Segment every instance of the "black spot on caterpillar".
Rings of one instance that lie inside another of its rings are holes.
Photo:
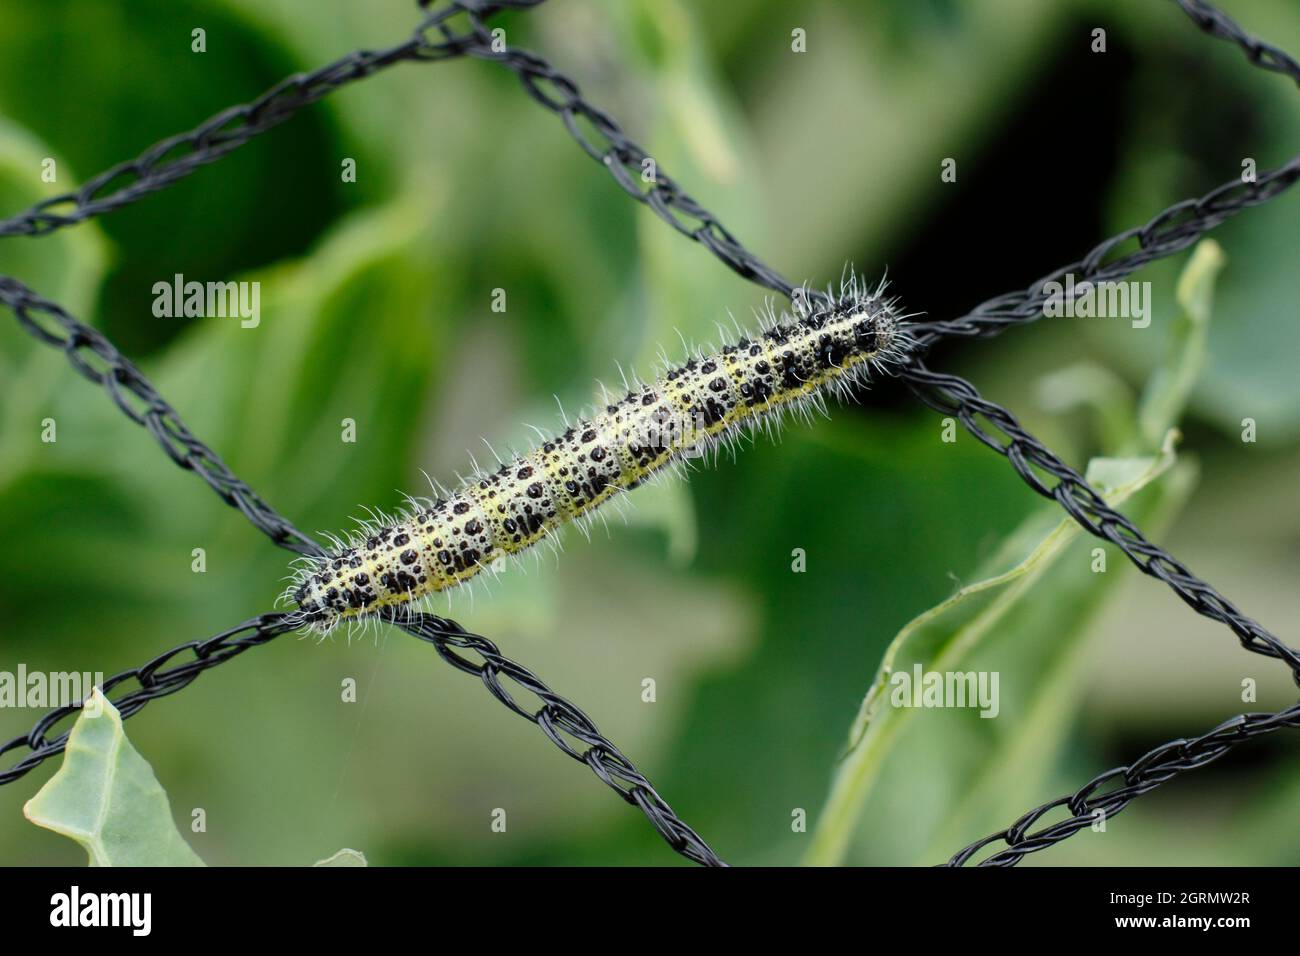
[[[696,353],[680,365],[667,367],[649,384],[634,383],[623,398],[598,408],[559,435],[490,472],[478,471],[457,490],[432,499],[407,498],[407,507],[392,519],[382,515],[345,539],[331,538],[335,551],[326,557],[300,559],[284,598],[295,602],[300,623],[321,634],[385,608],[409,609],[415,601],[463,583],[506,556],[516,556],[574,520],[582,520],[611,497],[634,488],[667,468],[682,467],[685,455],[715,450],[743,428],[776,428],[784,411],[824,410],[827,393],[843,400],[875,370],[898,360],[909,347],[907,328],[893,301],[882,299],[883,285],[869,293],[851,276],[831,306],[799,309],[795,315],[763,315],[758,337],[741,336],[717,350]]]

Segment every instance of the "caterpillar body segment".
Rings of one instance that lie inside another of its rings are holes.
[[[774,424],[785,410],[821,404],[827,391],[843,397],[855,383],[865,382],[872,370],[897,360],[907,348],[907,330],[893,303],[866,291],[850,278],[833,306],[767,319],[756,337],[742,336],[716,350],[698,353],[646,384],[635,383],[620,400],[605,405],[527,453],[501,464],[495,471],[477,473],[457,490],[433,500],[412,498],[397,518],[367,522],[325,558],[302,560],[284,597],[296,604],[302,623],[320,634],[383,609],[408,607],[419,599],[460,585],[504,557],[516,556],[569,523],[587,516],[609,499],[633,488],[696,451],[712,450],[741,428]]]

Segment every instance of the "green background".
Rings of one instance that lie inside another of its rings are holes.
[[[530,440],[524,421],[549,429],[627,367],[650,373],[660,345],[676,358],[678,335],[708,341],[729,310],[745,323],[764,296],[629,199],[498,66],[468,60],[396,67],[337,93],[169,190],[72,230],[0,244],[0,267],[109,333],[231,468],[302,529],[341,531],[367,506],[389,509],[487,451]],[[887,268],[906,309],[945,319],[1076,258],[1102,238],[1239,174],[1243,157],[1275,167],[1300,145],[1297,90],[1201,35],[1170,3],[1011,0],[833,3],[559,0],[500,20],[511,43],[544,52],[748,245],[788,276],[825,285],[850,261],[873,279]],[[854,405],[673,484],[638,490],[623,517],[450,604],[450,612],[579,704],[730,863],[797,863],[812,837],[790,827],[797,807],[815,828],[835,764],[886,645],[905,623],[973,579],[1022,520],[1052,511],[967,433],[943,443],[940,420],[886,379]],[[359,641],[282,638],[204,676],[181,695],[151,704],[126,730],[159,777],[191,846],[210,864],[302,864],[354,846],[376,864],[675,863],[643,818],[426,646],[388,629]],[[272,608],[289,559],[165,455],[62,359],[4,319],[0,338],[0,667],[113,672]],[[1112,554],[1104,588],[1089,571],[1088,546],[1027,598],[1028,646],[1071,651],[1056,721],[1016,720],[1015,700],[1034,683],[1021,646],[991,647],[983,665],[1004,671],[1004,716],[987,727],[947,711],[919,712],[865,805],[847,859],[857,863],[929,863],[1169,737],[1196,735],[1241,710],[1283,708],[1296,694],[1282,665],[1254,655]],[[0,215],[9,215],[302,70],[407,36],[417,16],[412,2],[47,0],[0,9]],[[1287,195],[1216,232],[1225,253],[1206,365],[1184,421],[1183,461],[1198,464],[1195,490],[1157,539],[1283,637],[1296,621],[1300,402],[1296,197]],[[1102,834],[1083,833],[1029,864],[1296,863],[1297,746],[1284,730],[1140,800]],[[1089,398],[1121,410],[1163,357],[1183,255],[1142,272],[1156,296],[1149,330],[1114,320],[1059,320],[940,350],[931,364],[968,375],[1075,465],[1114,450],[1094,414],[1069,403],[1053,373],[1087,360],[1114,373]],[[191,279],[261,281],[261,327],[226,318],[156,319],[151,287],[179,272]],[[22,820],[21,806],[57,768],[55,760],[0,791],[0,862],[78,863],[79,848]],[[1229,11],[1255,33],[1300,50],[1300,10],[1282,0],[1238,0]],[[979,766],[971,727],[1028,755],[1013,771]],[[973,773],[996,781],[979,810],[953,815]],[[2,710],[3,738],[30,728],[33,710]],[[1259,680],[1259,703],[1241,703],[1244,678]],[[40,182],[42,158],[57,159],[58,183]],[[1258,421],[1258,443],[1240,442],[1242,418]],[[43,418],[57,419],[58,443],[40,443]],[[943,158],[958,160],[958,182],[939,181]],[[1107,29],[1107,53],[1090,52],[1094,27]],[[188,832],[194,807],[206,810],[207,832]],[[207,30],[207,53],[190,52],[193,28]],[[807,30],[807,53],[790,52],[793,28]],[[191,572],[191,549],[206,549],[207,573]],[[357,680],[359,702],[340,701],[343,679]],[[341,442],[341,419],[357,421],[357,443]],[[496,807],[508,811],[507,833],[489,829]],[[794,548],[806,551],[807,572],[791,573]],[[357,183],[339,177],[347,157],[357,160]]]

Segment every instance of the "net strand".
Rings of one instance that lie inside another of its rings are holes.
[[[1291,188],[1300,178],[1300,153],[1285,165],[1259,175],[1256,181],[1244,182],[1240,177],[1230,180],[1199,198],[1185,200],[1166,209],[1142,226],[1131,228],[1098,244],[1082,259],[1053,271],[1024,290],[1004,294],[983,302],[958,319],[915,324],[918,350],[926,350],[945,338],[985,338],[998,335],[1010,327],[1029,324],[1045,316],[1050,284],[1063,282],[1068,274],[1073,276],[1076,284],[1087,282],[1096,284],[1121,280],[1146,265],[1181,252],[1244,209],[1265,203]],[[1138,249],[1117,258],[1110,258],[1118,247],[1136,240]]]
[[[506,656],[488,638],[468,632],[457,622],[435,615],[419,614],[401,617],[389,616],[388,622],[434,647],[441,658],[458,670],[479,677],[494,697],[512,711],[540,728],[547,738],[566,754],[587,766],[604,784],[642,812],[668,845],[686,859],[707,866],[726,866],[702,838],[680,818],[649,781],[580,708],[559,695],[531,671]],[[127,669],[105,680],[101,688],[125,721],[152,701],[180,691],[208,670],[296,629],[292,614],[268,612],[206,639],[182,643],[136,668]],[[55,726],[75,716],[82,708],[82,700],[46,712],[28,733],[21,734],[0,745],[0,756],[24,749],[29,751],[0,773],[0,785],[11,783],[65,750],[71,729],[52,734]],[[538,698],[540,707],[529,711],[511,692],[506,681]],[[114,697],[114,691],[132,681],[137,687]],[[477,654],[478,663],[464,653]],[[188,658],[168,667],[176,658]]]
[[[272,613],[252,618],[207,639],[188,641],[162,653],[143,665],[117,673],[103,682],[101,691],[112,702],[124,720],[133,716],[152,700],[173,694],[186,687],[204,672],[241,654],[250,648],[262,645],[294,629],[288,614]],[[19,779],[45,761],[64,752],[70,730],[51,736],[52,727],[81,711],[82,700],[47,711],[28,733],[16,736],[0,746],[0,756],[25,747],[29,752],[0,772],[0,786]],[[112,694],[119,686],[133,681],[139,686],[113,699]],[[169,669],[163,666],[188,652],[193,656]]]
[[[256,528],[266,534],[276,545],[302,555],[323,555],[323,549],[262,499],[229,469],[219,455],[190,431],[176,410],[164,399],[144,374],[102,333],[69,314],[63,307],[41,296],[13,277],[0,276],[0,302],[11,310],[20,326],[40,342],[62,350],[76,373],[104,389],[112,401],[130,420],[146,429],[175,464],[200,476],[224,502],[238,509]]]
[[[1008,410],[984,398],[970,382],[955,375],[934,373],[919,359],[906,359],[910,366],[902,373],[916,398],[942,414],[954,417],[979,441],[1008,459],[1019,477],[1038,494],[1055,502],[1090,534],[1119,548],[1142,573],[1162,581],[1198,614],[1228,626],[1248,651],[1284,661],[1291,669],[1296,683],[1300,686],[1300,655],[1247,615],[1162,548],[1150,542],[1131,520],[1112,507],[1085,479],[1024,428]]]
[[[543,0],[496,0],[486,3],[451,2],[427,20],[437,19],[439,40],[420,33],[381,51],[357,50],[312,71],[289,76],[252,101],[222,110],[191,130],[162,139],[137,156],[101,172],[74,191],[50,197],[0,223],[0,236],[44,235],[120,208],[184,179],[199,168],[219,160],[257,136],[285,122],[302,109],[341,88],[402,62],[439,61],[460,57],[476,42],[482,19],[506,9],[532,7]],[[476,33],[457,29],[456,17],[465,18],[473,7]]]
[[[1050,847],[1084,829],[1098,828],[1125,808],[1132,800],[1159,787],[1180,773],[1204,766],[1216,760],[1238,744],[1282,728],[1300,728],[1300,702],[1277,713],[1246,713],[1228,719],[1198,738],[1171,740],[1149,751],[1132,764],[1102,772],[1076,791],[1048,802],[1026,813],[1008,827],[971,844],[953,856],[946,865],[956,867],[965,865],[982,850],[999,842],[1006,846],[978,862],[979,866],[1015,866],[1027,855]],[[1034,825],[1058,808],[1066,808],[1069,818],[1031,830]]]
[[[389,618],[409,634],[432,644],[444,660],[461,671],[480,677],[492,696],[516,714],[536,725],[555,746],[573,759],[588,766],[597,777],[624,800],[640,810],[667,844],[684,858],[706,866],[726,866],[701,837],[675,813],[648,780],[616,746],[601,734],[589,717],[575,705],[554,693],[532,672],[501,654],[496,645],[485,637],[466,632],[458,623],[436,615],[414,614]],[[505,680],[529,693],[541,702],[537,710],[530,710],[518,701]],[[462,653],[469,650],[482,659],[477,663]]]
[[[923,350],[945,338],[980,338],[994,336],[1012,326],[1031,323],[1043,317],[1049,296],[1045,286],[1064,280],[1067,274],[1075,275],[1076,283],[1118,281],[1148,264],[1181,252],[1205,235],[1245,209],[1271,201],[1300,181],[1300,153],[1287,163],[1247,181],[1238,175],[1198,198],[1190,198],[1168,207],[1145,224],[1128,229],[1099,243],[1083,259],[1060,268],[1024,289],[988,299],[957,319],[918,324],[918,346]],[[1248,33],[1227,15],[1202,0],[1175,0],[1179,7],[1207,34],[1239,47],[1251,64],[1286,76],[1300,86],[1300,63],[1282,50]],[[1136,240],[1137,248],[1126,255],[1111,259],[1119,248]]]

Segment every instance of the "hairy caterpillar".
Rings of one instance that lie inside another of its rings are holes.
[[[365,523],[345,541],[332,538],[336,550],[326,557],[301,559],[284,597],[296,603],[301,623],[320,633],[386,608],[409,608],[414,601],[465,582],[504,556],[516,556],[571,521],[583,519],[616,494],[632,489],[695,452],[713,450],[743,427],[774,427],[785,410],[823,409],[826,392],[845,398],[854,384],[866,382],[872,369],[898,359],[908,346],[907,329],[893,302],[882,299],[883,284],[870,293],[851,275],[830,305],[800,308],[794,316],[761,315],[762,332],[754,338],[743,336],[715,351],[697,352],[681,365],[667,367],[649,384],[634,383],[622,400],[604,406],[539,446],[489,472],[477,471],[460,489],[432,500],[410,498],[398,516]]]

